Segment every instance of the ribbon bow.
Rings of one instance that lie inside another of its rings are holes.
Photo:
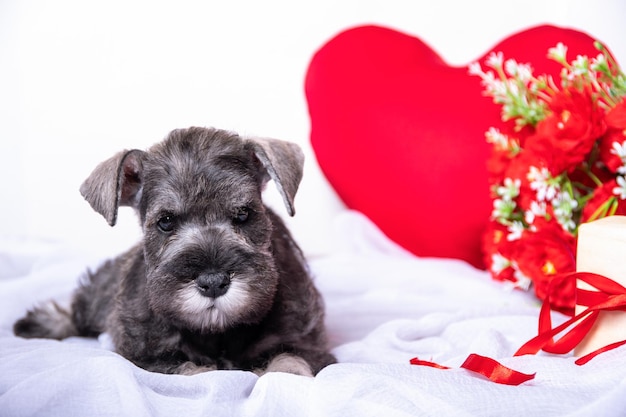
[[[599,291],[592,291],[576,288],[577,304],[588,308],[553,329],[550,312],[551,308],[551,291],[544,301],[539,316],[539,334],[527,342],[516,352],[515,356],[527,354],[535,354],[540,350],[550,353],[559,354],[567,353],[576,347],[590,331],[597,319],[601,311],[626,310],[626,288],[614,281],[599,274],[584,272],[576,272],[553,279],[554,287],[559,287],[559,283],[564,280],[577,279],[590,285]],[[626,344],[625,340],[605,346],[578,359],[575,363],[582,366],[599,354]],[[554,341],[554,337],[564,332],[571,327],[572,328],[557,341]]]

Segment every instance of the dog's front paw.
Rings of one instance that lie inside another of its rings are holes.
[[[289,373],[297,375],[312,377],[314,376],[310,365],[301,357],[294,354],[286,353],[282,353],[271,359],[265,369],[257,370],[256,373],[260,376],[269,372],[278,372]]]

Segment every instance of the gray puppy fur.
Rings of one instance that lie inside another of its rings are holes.
[[[262,191],[270,178],[275,181],[290,215],[294,214],[293,200],[302,177],[303,155],[298,145],[278,140],[242,138],[234,133],[210,128],[190,128],[172,131],[167,138],[147,151],[123,151],[100,164],[80,187],[83,197],[112,225],[116,224],[118,206],[132,206],[139,215],[144,237],[141,243],[87,275],[76,291],[69,312],[52,302],[33,309],[13,326],[15,334],[27,338],[39,337],[60,339],[72,336],[95,336],[106,331],[111,336],[116,352],[149,371],[189,374],[215,369],[243,369],[258,372],[280,371],[314,376],[319,370],[336,361],[327,349],[322,301],[309,276],[301,251],[280,218],[262,202]]]

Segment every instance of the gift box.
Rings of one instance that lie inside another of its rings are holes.
[[[589,272],[601,275],[610,279],[626,288],[626,216],[610,216],[592,222],[581,224],[579,228],[576,265],[577,272]],[[626,311],[601,311],[592,327],[585,337],[574,350],[575,356],[582,356],[613,343],[626,340]],[[600,291],[591,285],[578,279],[577,284],[577,289],[581,290]],[[576,315],[586,310],[587,306],[576,304]]]

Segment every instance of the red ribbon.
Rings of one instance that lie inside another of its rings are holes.
[[[493,359],[475,354],[471,354],[460,367],[483,375],[492,381],[497,383],[509,385],[519,385],[529,380],[534,379],[535,373],[531,374],[527,374],[514,370],[503,365]]]
[[[452,368],[446,366],[440,365],[434,362],[427,361],[421,360],[418,357],[411,359],[410,362],[413,365],[418,365],[432,367],[437,369],[441,369],[446,370],[446,369],[450,369]]]
[[[593,326],[601,311],[626,310],[626,288],[608,278],[598,274],[582,272],[578,272],[564,275],[554,279],[554,287],[558,287],[559,282],[569,279],[577,279],[594,287],[600,291],[592,291],[577,289],[577,304],[588,308],[556,327],[552,328],[551,315],[551,294],[544,300],[539,317],[539,330],[538,335],[527,342],[516,352],[515,356],[527,354],[535,354],[541,350],[549,353],[562,354],[569,352],[579,344]],[[615,343],[597,350],[577,360],[577,364],[584,364],[599,354],[615,348],[624,343]],[[558,341],[554,341],[554,337],[568,330]]]
[[[626,311],[626,288],[612,280],[599,274],[580,272],[554,277],[550,288],[557,288],[565,280],[577,279],[590,285],[599,291],[592,291],[577,289],[577,304],[588,308],[556,327],[552,328],[551,315],[552,306],[551,299],[554,291],[550,290],[540,310],[538,335],[527,342],[513,355],[537,354],[541,349],[549,353],[562,354],[568,353],[578,345],[588,333],[597,319],[601,311]],[[519,385],[534,378],[536,374],[525,374],[507,367],[493,359],[472,353],[460,367],[480,374],[497,383],[511,385]],[[610,344],[594,351],[576,360],[576,365],[583,365],[600,354],[626,344],[625,340]],[[410,364],[434,367],[438,369],[451,369],[436,363],[413,358]],[[557,342],[553,338],[569,329]]]
[[[509,385],[518,385],[534,378],[536,374],[527,374],[514,370],[503,365],[493,359],[476,354],[470,354],[461,367],[462,368],[482,375],[494,382]],[[421,360],[418,358],[414,358],[409,362],[414,365],[428,366],[438,369],[452,369],[449,367],[440,365],[433,362]]]

